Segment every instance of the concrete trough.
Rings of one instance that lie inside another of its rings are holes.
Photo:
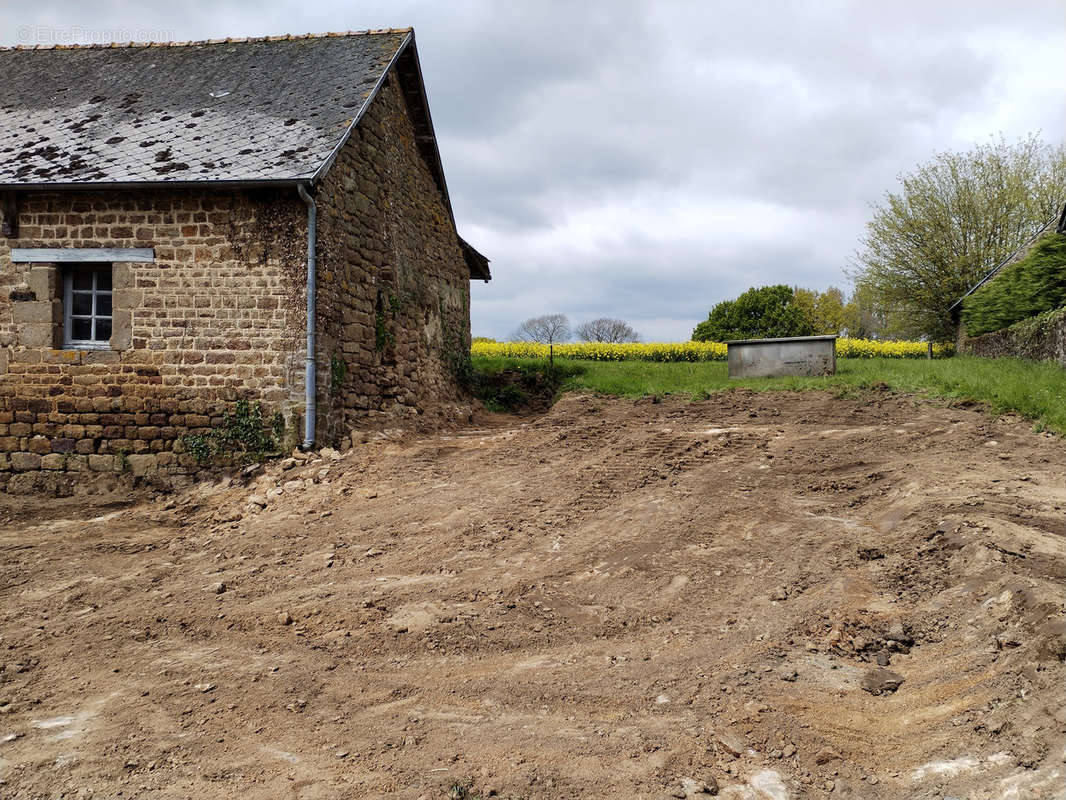
[[[728,373],[731,378],[797,376],[822,376],[834,374],[836,365],[835,335],[763,339],[727,341]]]

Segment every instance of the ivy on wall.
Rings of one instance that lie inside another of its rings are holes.
[[[205,434],[189,434],[182,438],[183,449],[193,455],[199,465],[206,466],[217,462],[226,463],[247,463],[278,452],[278,440],[285,438],[286,428],[283,416],[278,412],[271,421],[265,418],[260,402],[251,403],[245,399],[239,399],[232,410],[223,412],[221,424]]]
[[[378,351],[384,351],[395,344],[395,336],[393,332],[391,323],[395,320],[402,306],[400,299],[391,291],[385,292],[379,289],[375,306],[375,346]]]
[[[968,336],[975,336],[1009,327],[1014,324],[1066,305],[1066,234],[1054,234],[1041,238],[1021,260],[1005,268],[993,279],[980,288],[963,302],[962,317]]]

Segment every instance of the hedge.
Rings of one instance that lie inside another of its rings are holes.
[[[1006,267],[993,279],[981,287],[963,302],[962,314],[967,336],[973,337],[1005,328],[1024,320],[1066,305],[1066,235],[1052,234],[1040,239],[1022,259]]]

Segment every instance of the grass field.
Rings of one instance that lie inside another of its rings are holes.
[[[1048,429],[1066,435],[1066,370],[1054,364],[1008,359],[989,359],[961,356],[942,360],[838,359],[835,376],[820,378],[729,379],[725,362],[686,363],[569,361],[557,361],[562,390],[579,390],[630,397],[674,394],[698,399],[712,393],[741,387],[759,391],[794,390],[832,390],[848,394],[885,383],[890,389],[927,396],[973,401],[984,404],[994,413],[1014,412],[1033,421],[1038,429]],[[474,367],[480,374],[491,374],[508,368],[539,372],[547,368],[543,360],[474,357]]]

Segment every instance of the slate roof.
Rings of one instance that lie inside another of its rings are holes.
[[[204,42],[0,49],[0,188],[27,188],[75,184],[299,181],[313,178],[325,169],[390,66],[413,38],[411,29],[219,40]]]
[[[426,98],[412,28],[183,42],[0,48],[0,190],[206,184],[270,185],[313,181],[328,169],[341,145],[362,116],[388,72],[394,65],[415,128],[417,145],[440,190],[454,226],[454,217]],[[490,281],[489,260],[460,238],[461,247],[472,277]]]

